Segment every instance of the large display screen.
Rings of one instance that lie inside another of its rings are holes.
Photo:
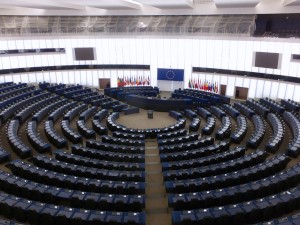
[[[279,53],[275,53],[261,52],[255,52],[255,67],[260,67],[265,68],[278,69],[279,65]]]
[[[95,60],[94,49],[95,48],[74,48],[74,52],[75,60]]]

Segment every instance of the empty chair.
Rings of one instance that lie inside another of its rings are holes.
[[[230,137],[231,131],[231,122],[229,117],[228,116],[224,116],[220,119],[222,120],[222,125],[217,131],[215,135],[216,139],[223,140],[225,138],[226,138]]]
[[[60,136],[55,130],[53,125],[53,121],[49,120],[46,120],[44,124],[44,129],[47,137],[51,143],[55,145],[55,146],[59,148],[63,148],[63,147],[67,146],[67,142],[64,137]]]
[[[13,151],[21,158],[26,158],[32,155],[32,149],[24,143],[18,135],[19,125],[20,125],[18,120],[11,120],[9,123],[7,131],[7,135],[8,141]]]
[[[271,126],[273,131],[273,134],[268,141],[266,145],[266,150],[270,152],[274,153],[278,150],[281,143],[282,143],[284,136],[284,128],[283,124],[280,120],[275,114],[271,113],[269,113],[267,117],[267,120]]]
[[[256,115],[253,115],[251,118],[251,120],[253,124],[255,129],[252,134],[248,141],[247,142],[247,146],[248,146],[252,148],[257,148],[258,146],[261,142],[264,136],[265,132],[265,125],[263,120],[260,116]]]
[[[83,136],[88,139],[93,138],[97,137],[96,136],[96,132],[94,130],[87,127],[84,120],[79,120],[77,121],[76,122],[77,128],[80,134]]]
[[[0,163],[2,163],[10,160],[11,158],[11,154],[6,150],[2,147],[0,145]]]
[[[169,112],[169,116],[173,117],[174,119],[178,120],[184,117],[183,116],[180,112],[179,112],[172,110],[170,111]]]
[[[214,117],[208,117],[207,120],[206,124],[202,129],[202,134],[209,135],[212,133],[215,127],[215,125],[216,121]]]
[[[228,104],[223,104],[222,107],[227,113],[228,114],[232,117],[235,118],[239,116],[240,114],[240,112],[236,109],[230,105]]]
[[[63,132],[63,133],[71,142],[76,144],[82,142],[82,138],[81,134],[76,131],[70,126],[70,122],[67,120],[62,120],[60,124],[61,124],[61,128]]]
[[[37,126],[36,121],[30,121],[27,123],[27,127],[26,130],[27,136],[30,142],[38,152],[43,153],[44,153],[51,150],[51,145],[43,140],[39,134],[38,134],[37,130]]]
[[[289,156],[296,157],[299,155],[300,151],[300,132],[299,134],[300,128],[300,122],[299,120],[293,113],[285,111],[283,114],[283,118],[284,120],[288,125],[291,129],[293,134],[293,138],[289,143],[287,150],[287,153]]]
[[[222,119],[223,116],[226,116],[226,114],[223,110],[218,107],[214,106],[211,106],[210,109],[212,113],[220,119]]]
[[[193,132],[197,132],[199,130],[201,121],[200,118],[195,117],[195,119],[194,117],[190,125],[189,126],[189,131]]]
[[[244,138],[246,134],[247,130],[247,121],[245,117],[240,115],[236,117],[237,124],[238,126],[236,130],[232,133],[230,137],[233,142],[236,143],[240,143]]]
[[[255,113],[252,109],[245,105],[239,102],[235,103],[234,102],[234,107],[237,109],[244,115],[248,118],[251,118]]]
[[[78,155],[72,154],[59,150],[58,150],[54,152],[55,156],[55,158],[61,161],[89,167],[101,169],[117,170],[132,171],[142,171],[146,168],[145,167],[144,163],[132,162],[119,162],[117,158],[113,159],[110,161],[107,159],[103,160],[105,159],[100,160],[100,159],[86,157]]]
[[[264,117],[268,115],[267,114],[271,111],[268,108],[260,104],[259,102],[252,99],[246,101],[246,105],[248,105],[248,106],[253,108],[256,113]]]

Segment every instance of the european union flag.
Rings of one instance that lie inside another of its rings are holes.
[[[172,69],[158,68],[157,73],[157,80],[162,80],[179,81],[183,81],[184,77],[184,69]]]

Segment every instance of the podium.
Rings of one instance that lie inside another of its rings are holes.
[[[148,118],[153,119],[153,110],[148,110],[147,112]]]

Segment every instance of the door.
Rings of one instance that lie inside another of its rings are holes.
[[[235,98],[238,99],[247,100],[248,94],[248,88],[241,87],[237,87],[236,85],[235,90],[236,90],[235,93]]]
[[[227,85],[220,85],[220,95],[226,96],[224,95],[226,95],[226,91]]]
[[[103,89],[109,87],[110,87],[110,78],[99,78],[99,89]]]

